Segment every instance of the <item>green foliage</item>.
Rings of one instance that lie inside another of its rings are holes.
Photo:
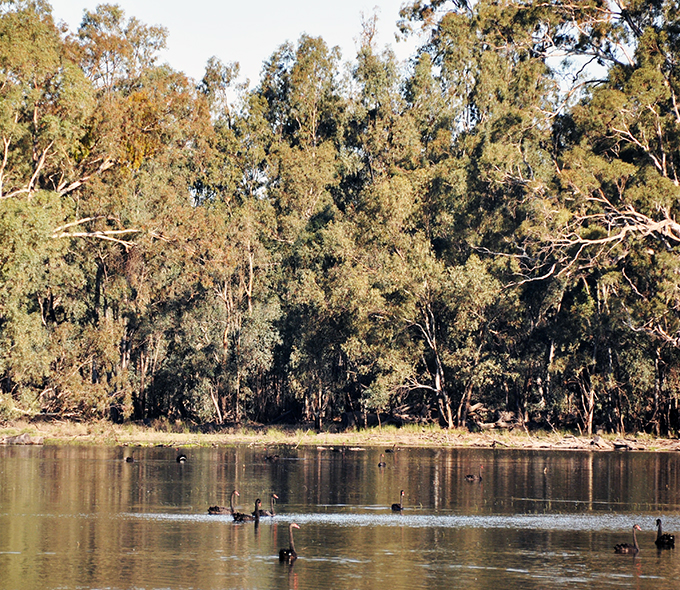
[[[199,84],[157,61],[168,32],[127,17],[118,5],[101,5],[86,13],[76,36],[55,26],[48,3],[0,1],[0,420],[43,412],[84,418],[165,419],[187,422],[313,421],[319,429],[345,412],[389,412],[409,421],[468,427],[499,419],[573,429],[673,433],[680,431],[680,277],[678,59],[677,3],[634,1],[618,14],[607,3],[582,0],[566,3],[431,0],[410,2],[402,10],[403,33],[418,27],[429,37],[405,70],[389,48],[376,48],[377,18],[364,21],[356,58],[345,68],[338,50],[307,34],[274,50],[254,90],[237,83],[238,64],[211,59]]]

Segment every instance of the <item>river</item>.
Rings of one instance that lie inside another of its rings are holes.
[[[605,589],[676,589],[680,579],[680,549],[657,551],[655,520],[662,517],[665,531],[680,533],[680,456],[676,453],[524,451],[493,449],[415,449],[300,447],[228,447],[183,449],[188,461],[177,463],[177,448],[46,446],[0,447],[0,590],[168,589],[177,590],[245,589],[390,590],[478,588],[497,590],[570,588]],[[230,515],[208,515],[208,505],[227,505],[233,489],[238,490],[237,509],[250,513],[258,496],[268,509],[270,494],[277,494],[276,517],[235,525]],[[279,549],[288,545],[288,528],[294,521],[297,559],[292,566],[279,561]],[[639,554],[615,555],[614,544],[632,541],[632,526],[638,523]],[[404,489],[403,512],[393,512],[391,504],[399,501]],[[478,474],[482,465],[482,481],[468,482],[465,475]]]

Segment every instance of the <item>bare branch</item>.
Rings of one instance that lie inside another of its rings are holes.
[[[42,152],[39,159],[37,163],[33,174],[29,182],[27,187],[27,191],[29,194],[33,192],[35,184],[40,173],[43,167],[48,153],[53,144],[53,140]]]
[[[79,188],[92,178],[93,175],[100,174],[114,166],[115,161],[111,159],[103,160],[95,172],[91,174],[85,175],[78,179],[70,182],[69,184],[63,183],[57,187],[57,192],[62,196]]]
[[[56,228],[53,230],[53,234],[60,232],[68,228],[73,227],[77,225],[81,225],[90,221],[98,220],[104,218],[104,216],[93,217],[83,218],[75,221]]]
[[[92,238],[105,240],[120,244],[124,246],[126,250],[137,244],[132,241],[121,239],[116,236],[121,236],[128,234],[138,233],[142,230],[136,229],[106,230],[97,230],[90,232],[67,232],[66,229],[94,220],[104,218],[102,217],[93,217],[89,218],[84,218],[54,229],[51,237],[54,239],[69,238]]]

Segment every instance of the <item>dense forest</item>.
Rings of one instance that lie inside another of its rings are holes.
[[[200,82],[158,61],[168,31],[146,25],[113,4],[87,11],[76,33],[59,23],[45,0],[0,0],[0,420],[43,415],[78,419],[147,420],[159,417],[198,424],[308,422],[325,429],[344,416],[360,423],[370,417],[472,428],[497,420],[546,428],[675,434],[680,430],[680,113],[680,2],[665,0],[411,0],[402,8],[400,30],[422,41],[407,65],[398,63],[390,47],[376,47],[377,18],[364,18],[357,54],[347,60],[320,38],[307,35],[274,49],[253,86],[239,82],[239,63],[210,59]]]

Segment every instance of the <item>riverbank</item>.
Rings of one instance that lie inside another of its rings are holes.
[[[439,447],[462,447],[552,450],[635,451],[680,451],[680,439],[656,438],[646,434],[577,436],[558,432],[529,432],[517,429],[471,433],[464,430],[447,430],[434,426],[387,427],[339,432],[320,432],[300,427],[270,427],[258,425],[231,427],[202,431],[188,426],[159,422],[147,426],[134,423],[118,425],[107,422],[82,423],[61,421],[43,422],[17,421],[0,425],[0,444],[17,444],[149,446],[172,446],[176,447],[252,445],[275,446],[310,446],[335,448],[364,446]]]

